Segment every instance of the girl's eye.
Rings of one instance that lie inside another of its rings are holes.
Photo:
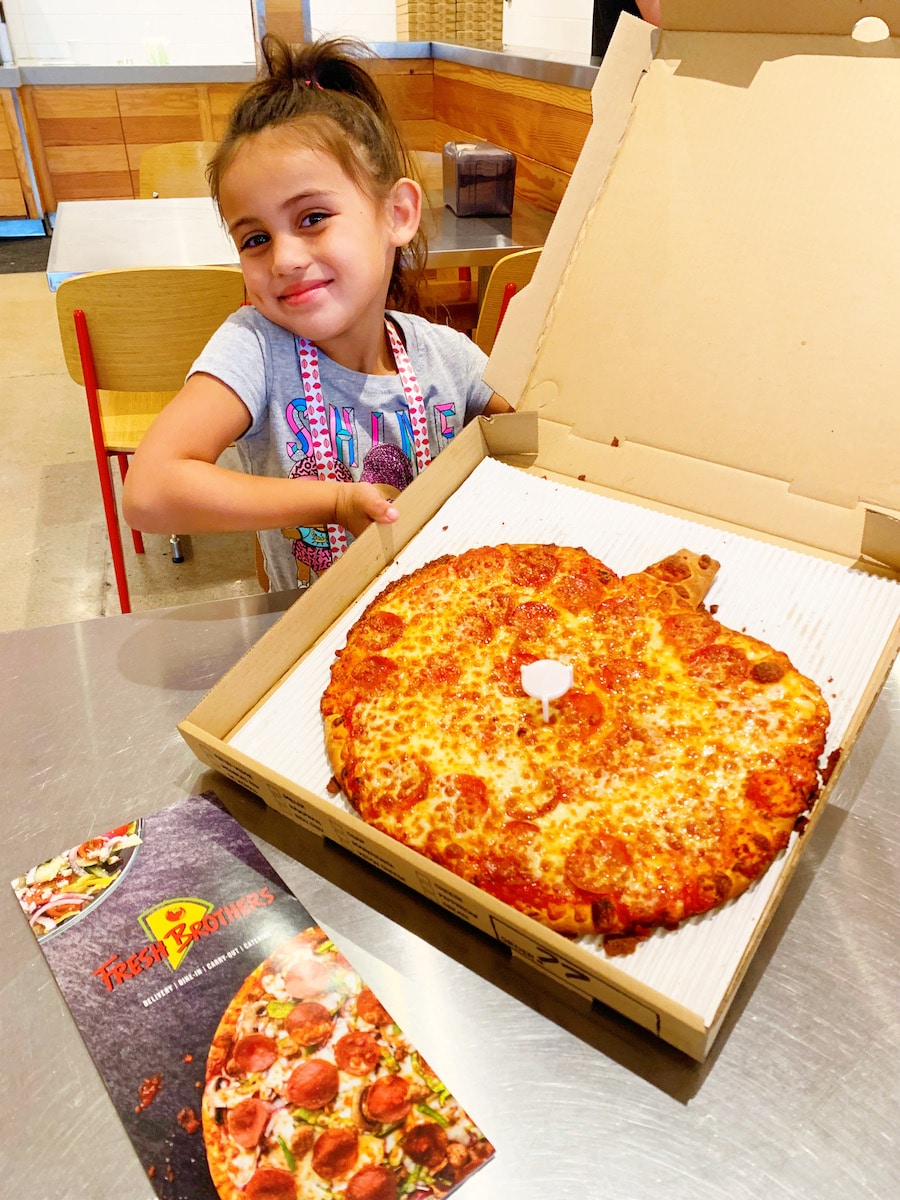
[[[305,228],[315,226],[326,220],[330,214],[322,211],[318,211],[309,213],[302,217],[300,221],[300,227]]]
[[[268,235],[261,233],[250,235],[250,236],[243,240],[239,248],[239,252],[256,248],[267,243],[269,239]]]

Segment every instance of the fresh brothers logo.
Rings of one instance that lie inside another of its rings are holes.
[[[92,973],[101,981],[107,992],[112,992],[127,981],[136,978],[162,961],[166,961],[173,972],[179,968],[191,946],[196,942],[216,934],[257,911],[274,903],[276,897],[268,886],[264,884],[256,891],[250,892],[216,908],[208,901],[195,897],[170,898],[142,912],[137,919],[151,941],[125,957],[114,954]]]
[[[190,930],[213,911],[213,903],[194,897],[179,897],[159,904],[139,915],[138,920],[145,931],[153,941],[164,943],[168,949],[168,965],[174,971],[178,969],[193,943]]]

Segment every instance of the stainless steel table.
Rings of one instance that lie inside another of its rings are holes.
[[[208,197],[67,201],[58,204],[46,274],[52,291],[65,279],[85,272],[129,267],[170,266],[237,265],[238,254]],[[458,217],[442,204],[438,191],[428,191],[430,203],[424,210],[423,225],[428,241],[428,266],[490,268],[501,256],[517,250],[544,245],[553,215],[524,202],[518,202],[511,217]]]
[[[364,971],[376,989],[401,975],[417,1002],[407,1031],[497,1145],[497,1159],[460,1189],[465,1200],[738,1200],[742,1197],[877,1200],[895,1195],[900,1164],[900,952],[897,933],[900,848],[900,671],[895,669],[872,712],[705,1064],[698,1065],[613,1013],[584,1010],[475,931],[336,848],[303,832],[194,760],[174,727],[201,695],[271,624],[287,598],[252,597],[2,635],[3,880],[96,832],[205,788],[215,788],[315,917],[337,938],[372,957]],[[9,887],[0,899],[4,955],[0,1024],[8,1064],[0,1097],[0,1197],[21,1200],[149,1200],[152,1191]]]

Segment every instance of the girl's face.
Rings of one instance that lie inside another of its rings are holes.
[[[353,182],[330,154],[294,144],[276,131],[264,130],[243,145],[221,179],[219,198],[221,212],[239,253],[248,299],[267,319],[317,344],[333,359],[354,370],[372,370],[371,346],[384,347],[384,309],[396,248],[409,242],[419,224],[421,194],[415,182],[400,179],[385,202],[376,201]]]

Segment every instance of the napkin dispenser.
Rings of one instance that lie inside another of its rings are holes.
[[[446,142],[442,152],[443,190],[444,204],[460,217],[480,215],[508,216],[512,213],[515,182],[516,159],[514,153],[488,142]]]

